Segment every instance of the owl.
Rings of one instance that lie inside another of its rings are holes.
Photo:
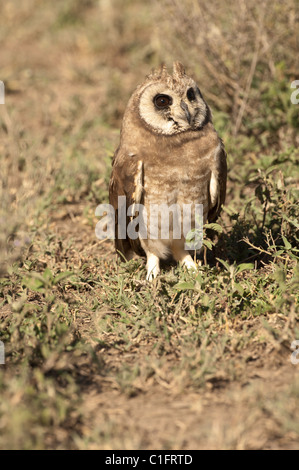
[[[124,260],[130,260],[134,255],[147,256],[147,280],[153,280],[160,272],[160,260],[171,258],[190,269],[197,269],[197,265],[186,245],[186,235],[173,236],[174,230],[174,220],[173,213],[169,211],[168,236],[161,233],[161,217],[156,218],[157,226],[152,234],[148,215],[153,207],[180,207],[201,204],[203,223],[215,221],[225,200],[227,172],[226,154],[223,143],[219,137],[212,123],[211,111],[195,81],[185,73],[185,69],[181,63],[175,61],[171,75],[164,65],[147,76],[144,82],[139,85],[129,100],[123,119],[119,144],[112,162],[112,170],[109,187],[109,200],[114,209],[115,219],[115,249]],[[120,211],[125,215],[126,225],[131,222],[140,214],[140,206],[148,217],[142,219],[146,234],[141,236],[136,224],[136,236],[131,236],[119,227]],[[119,200],[125,201],[121,210]]]

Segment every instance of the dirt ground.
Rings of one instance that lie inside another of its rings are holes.
[[[298,372],[296,366],[292,365],[290,359],[291,352],[287,341],[275,344],[266,340],[260,344],[254,343],[249,345],[241,352],[230,353],[229,358],[236,370],[229,373],[221,369],[207,380],[204,388],[196,391],[192,388],[183,390],[180,381],[172,383],[167,377],[167,367],[156,370],[157,374],[152,378],[137,377],[124,390],[114,375],[123,362],[131,366],[151,355],[152,344],[137,341],[126,351],[121,348],[97,347],[97,352],[105,364],[104,373],[99,375],[88,368],[82,372],[82,400],[84,404],[84,425],[82,431],[85,439],[90,439],[92,443],[87,448],[98,449],[99,445],[95,436],[101,435],[101,449],[237,449],[298,449],[298,434],[295,426],[282,423],[281,411],[287,422],[297,407],[296,391],[293,398],[291,390],[298,390]],[[73,262],[84,264],[87,260],[83,254],[92,249],[103,265],[116,257],[112,242],[97,242],[91,230],[82,224],[83,205],[67,207],[68,219],[63,215],[53,215],[52,228],[60,239],[72,239]],[[97,324],[97,318],[103,314],[102,309],[91,317],[89,311],[80,318],[79,330],[92,342],[97,331],[101,337],[102,333]],[[261,320],[252,318],[245,321],[249,329],[261,331]],[[67,431],[56,434],[57,442],[53,444],[53,436],[50,436],[51,447],[59,446],[59,439],[64,440]],[[169,350],[167,361],[172,365],[179,360],[175,352]],[[235,320],[234,325],[227,328],[242,331],[244,320]],[[76,444],[80,449],[85,447],[84,441],[77,437]],[[104,313],[115,315],[106,305]],[[111,344],[114,338],[113,332],[107,335]],[[84,368],[84,359],[80,367]]]

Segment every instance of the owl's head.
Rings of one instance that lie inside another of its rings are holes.
[[[179,62],[175,62],[173,66],[173,75],[168,74],[166,67],[163,66],[148,76],[146,82],[137,89],[137,97],[138,109],[141,120],[151,129],[157,133],[164,135],[172,135],[191,130],[198,130],[211,120],[211,112],[202,95],[195,81],[185,74],[184,67]]]

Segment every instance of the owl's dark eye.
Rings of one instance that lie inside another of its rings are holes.
[[[187,97],[189,101],[194,101],[196,99],[194,90],[192,87],[188,89],[187,93]]]
[[[155,96],[153,101],[157,109],[162,109],[166,108],[172,104],[172,99],[170,96],[162,94],[159,94]]]

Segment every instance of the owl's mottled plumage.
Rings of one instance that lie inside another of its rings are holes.
[[[109,190],[110,203],[116,211],[117,223],[118,196],[126,196],[128,208],[131,204],[142,203],[147,210],[151,204],[182,204],[192,203],[203,204],[204,221],[214,221],[218,216],[225,199],[226,185],[226,155],[223,144],[216,132],[211,121],[211,112],[194,80],[185,74],[183,66],[179,63],[174,63],[173,75],[169,74],[164,66],[147,77],[145,81],[135,90],[128,104],[124,115],[119,148],[115,152]],[[159,260],[170,256],[189,267],[195,267],[193,260],[184,247],[184,238],[177,240],[171,238],[167,239],[117,239],[117,226],[115,248],[129,260],[134,253],[147,256],[148,280],[159,273]]]

